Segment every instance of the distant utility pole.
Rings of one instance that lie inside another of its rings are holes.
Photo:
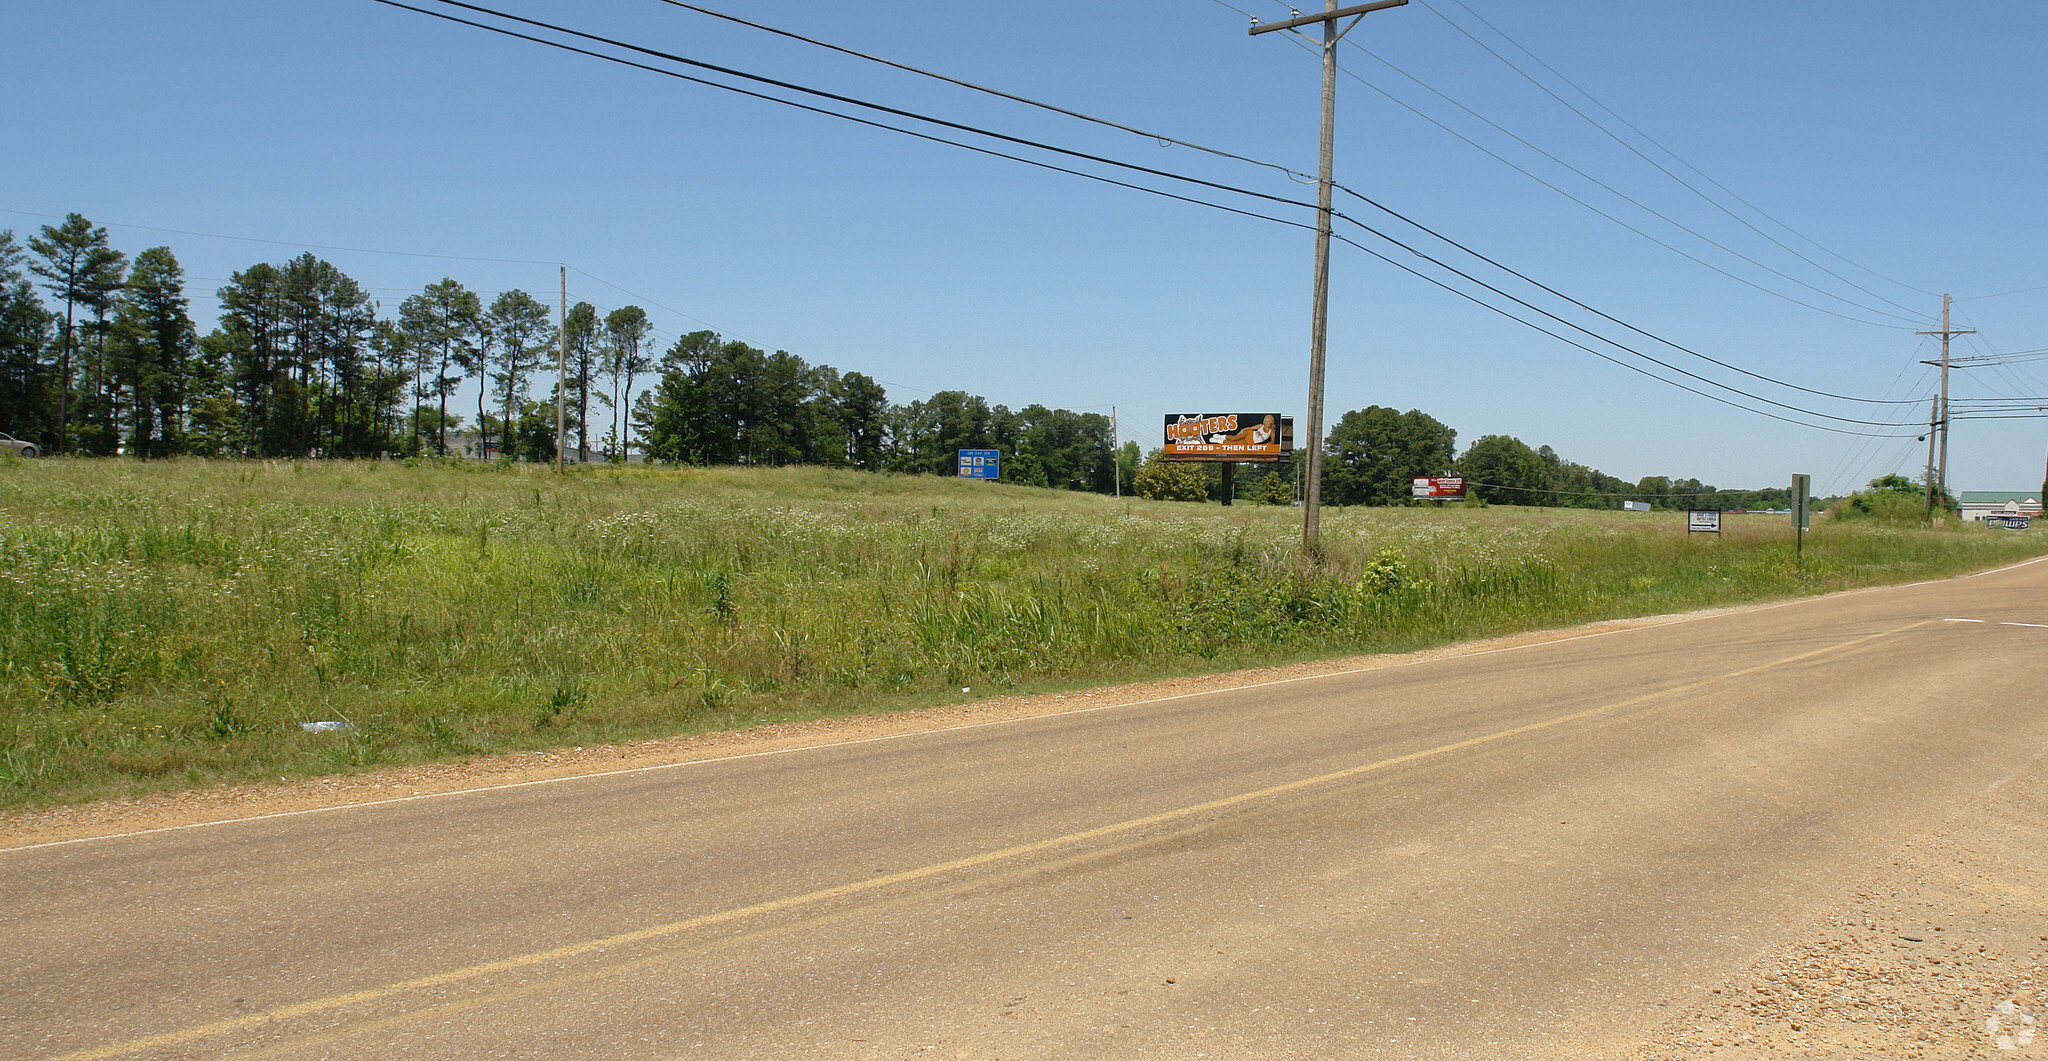
[[[1119,500],[1121,496],[1121,467],[1120,434],[1118,425],[1116,405],[1112,405],[1113,474],[1115,485],[1115,495]]]
[[[1931,520],[1935,501],[1935,460],[1937,427],[1940,421],[1940,400],[1938,396],[1931,399],[1929,429],[1925,437],[1928,442],[1928,452],[1925,479],[1925,501],[1927,518]]]
[[[1319,495],[1327,322],[1329,248],[1332,231],[1331,217],[1337,45],[1366,13],[1406,5],[1409,0],[1381,0],[1339,9],[1337,0],[1325,0],[1325,11],[1319,14],[1299,15],[1273,24],[1254,24],[1249,31],[1252,36],[1320,23],[1323,28],[1323,62],[1318,210],[1307,419],[1307,458],[1305,467],[1303,549],[1305,558],[1316,559],[1319,536]],[[1339,19],[1352,18],[1351,24],[1338,28]]]
[[[557,432],[555,470],[559,473],[564,470],[564,395],[566,388],[567,345],[566,322],[567,299],[566,292],[566,265],[562,264],[560,276],[560,302],[558,308],[558,378],[556,410],[557,414]]]
[[[1952,329],[1950,319],[1950,294],[1943,293],[1943,323],[1940,331],[1919,331],[1918,335],[1940,335],[1942,344],[1942,355],[1939,362],[1925,360],[1924,364],[1939,365],[1941,373],[1938,424],[1940,436],[1938,474],[1932,481],[1930,493],[1939,490],[1938,497],[1946,498],[1946,473],[1950,416],[1949,393],[1949,374],[1951,363],[1949,348],[1951,337],[1975,333],[1975,329]],[[1932,501],[1930,497],[1930,518]]]

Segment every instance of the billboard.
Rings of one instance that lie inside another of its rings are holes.
[[[1160,459],[1173,461],[1276,462],[1286,458],[1292,451],[1292,418],[1273,413],[1184,413],[1165,415],[1165,437]]]
[[[1463,500],[1465,496],[1465,481],[1463,477],[1443,477],[1417,477],[1412,480],[1412,495],[1413,499],[1434,500]]]
[[[958,452],[958,477],[972,479],[987,479],[992,480],[1000,478],[1000,452],[994,449],[963,449]]]

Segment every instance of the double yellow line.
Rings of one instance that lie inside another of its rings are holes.
[[[312,1015],[634,945],[759,916],[818,905],[1164,825],[1202,817],[1607,714],[1823,656],[1844,652],[1927,625],[1935,620],[1921,620],[1832,645],[1597,706],[1331,772],[1020,845],[568,945],[504,958],[386,985],[347,992],[136,1039],[59,1055],[48,1061],[99,1061],[133,1052],[178,1045],[218,1035],[249,1031]],[[773,928],[525,986],[517,987],[304,1037],[263,1053],[279,1053],[448,1010],[467,1009],[538,990],[549,984],[606,976],[748,940],[784,934],[838,920],[858,911],[840,911]],[[1117,850],[1158,842],[1213,827],[1206,823],[1118,845]],[[999,877],[1039,872],[1111,853],[1092,851]],[[863,906],[863,911],[931,897],[931,890],[895,901]],[[956,891],[992,883],[985,877],[939,891]]]

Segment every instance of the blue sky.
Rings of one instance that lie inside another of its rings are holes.
[[[1305,408],[1312,233],[890,133],[449,24],[365,0],[72,2],[10,10],[0,90],[7,100],[0,223],[22,235],[71,210],[106,226],[124,251],[168,243],[186,267],[203,327],[230,272],[314,248],[392,306],[443,275],[488,293],[519,286],[551,301],[564,262],[573,300],[646,306],[664,343],[698,327],[879,378],[898,402],[957,387],[1002,403],[1118,412],[1125,437],[1156,446],[1166,412]],[[1425,410],[1472,439],[1502,432],[1621,477],[1694,476],[1725,488],[1777,485],[1804,471],[1827,493],[1924,462],[1916,428],[1848,425],[1815,417],[1924,422],[1937,346],[1913,332],[1937,326],[1942,291],[1957,296],[1958,357],[2048,348],[2048,207],[2041,198],[2048,5],[2029,2],[1579,3],[1422,0],[1367,17],[1340,52],[1336,177],[1346,186],[1626,323],[1749,372],[1822,392],[1920,405],[1852,404],[1745,377],[1599,320],[1595,329],[1682,368],[1802,411],[1693,385],[1797,420],[1909,437],[1869,439],[1787,424],[1663,385],[1512,322],[1341,243],[1333,254],[1327,406],[1331,415],[1372,404]],[[1247,36],[1248,17],[1286,18],[1275,0],[940,5],[906,0],[718,0],[719,10],[1166,135],[1312,174],[1316,164],[1318,56],[1286,34]],[[1315,191],[1279,172],[1041,112],[646,0],[496,0],[490,6],[793,82],[1299,202]],[[2033,489],[2042,482],[2048,420],[1958,420],[1949,453],[1953,489]],[[2048,360],[1955,372],[1956,400],[2048,395]],[[1466,36],[1467,31],[1692,186],[1666,176]],[[1196,196],[1312,224],[1303,209],[1199,190]],[[1390,257],[1499,302],[1351,226],[1339,228]],[[1341,195],[1338,208],[1393,235],[1402,226]],[[1592,328],[1594,317],[1528,296]]]

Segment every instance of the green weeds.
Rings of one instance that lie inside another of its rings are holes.
[[[1664,612],[1954,573],[2042,552],[2030,535],[1824,520],[1797,557],[1786,520],[1730,516],[1721,537],[1687,537],[1680,516],[1506,508],[1325,510],[1322,563],[1300,562],[1298,515],[1288,509],[1151,503],[978,483],[812,469],[580,469],[562,477],[535,466],[461,463],[101,462],[51,460],[0,465],[0,804],[15,804],[714,728],[936,701],[960,690],[1047,688],[1421,645],[1616,616]],[[348,730],[307,734],[300,722],[346,718]]]

